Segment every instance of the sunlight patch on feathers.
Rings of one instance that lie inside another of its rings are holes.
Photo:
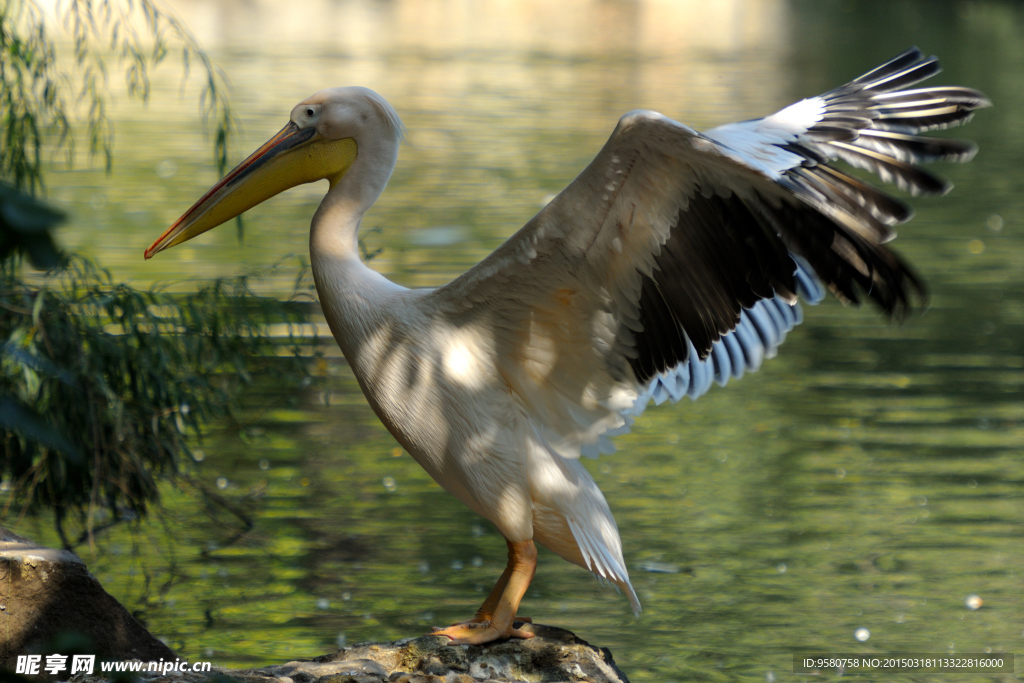
[[[443,350],[443,369],[446,377],[453,382],[470,389],[480,389],[484,387],[493,373],[488,370],[494,366],[481,357],[481,350],[483,346],[483,341],[475,329],[468,327],[454,330],[450,334],[448,343]]]

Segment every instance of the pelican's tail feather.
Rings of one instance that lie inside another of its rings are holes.
[[[638,616],[643,609],[629,580],[628,573],[623,564],[621,550],[618,546],[618,535],[616,530],[614,538],[615,547],[609,547],[609,539],[600,537],[605,535],[594,529],[592,525],[584,525],[568,518],[568,523],[588,569],[597,576],[612,583],[625,592],[630,602],[634,614]]]

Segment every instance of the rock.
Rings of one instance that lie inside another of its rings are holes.
[[[296,662],[244,672],[224,672],[233,677],[274,679],[282,683],[326,683],[500,683],[516,681],[614,683],[628,683],[627,677],[616,666],[608,649],[594,647],[563,629],[536,624],[524,626],[535,633],[535,637],[527,640],[516,639],[480,646],[450,645],[448,637],[425,636],[388,643],[369,643],[344,648],[335,654],[322,656],[307,662]]]
[[[124,660],[136,658],[143,660],[176,659],[175,653],[149,633],[116,599],[109,595],[88,571],[83,561],[71,551],[45,548],[0,527],[0,668],[14,670],[16,655],[32,653],[52,654],[42,651],[60,642],[73,642],[98,655],[99,659]]]

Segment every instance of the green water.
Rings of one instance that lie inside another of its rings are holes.
[[[972,165],[940,168],[958,187],[946,198],[913,201],[919,213],[895,244],[930,283],[931,306],[902,327],[886,325],[873,311],[844,308],[833,300],[806,310],[806,321],[762,370],[694,402],[648,410],[614,455],[587,463],[617,515],[629,570],[645,611],[635,620],[625,599],[546,551],[520,612],[609,648],[632,680],[791,680],[791,653],[1024,652],[1024,174],[1024,9],[1010,2],[854,2],[708,3],[576,3],[557,19],[541,4],[350,2],[309,5],[309,42],[271,6],[223,3],[212,18],[199,4],[179,6],[231,77],[245,130],[237,158],[280,129],[293,103],[324,86],[358,83],[378,89],[397,107],[410,131],[392,185],[368,219],[370,248],[384,247],[376,266],[404,285],[439,285],[495,247],[582,168],[625,110],[648,106],[700,127],[762,114],[840,83],[915,43],[944,59],[940,82],[978,86],[996,103],[962,131],[982,147]],[[115,529],[82,553],[96,577],[182,655],[232,666],[255,666],[330,652],[338,644],[412,636],[471,615],[505,564],[501,535],[437,487],[376,421],[343,360],[333,352],[305,396],[281,396],[266,377],[251,397],[245,425],[219,425],[205,442],[200,481],[256,522],[250,531],[223,507],[208,509],[194,495],[167,487],[161,514],[136,528]],[[243,247],[228,226],[143,264],[141,251],[215,179],[192,103],[178,99],[175,75],[167,70],[149,108],[118,107],[117,167],[110,178],[97,171],[53,172],[49,194],[76,217],[61,237],[137,284],[231,273],[305,251],[307,222],[323,187],[300,188],[251,212]],[[46,519],[16,522],[19,532],[53,543]],[[287,270],[266,280],[265,290],[285,292],[293,275]],[[971,594],[983,599],[979,610],[964,605]],[[933,680],[905,673],[884,680]]]

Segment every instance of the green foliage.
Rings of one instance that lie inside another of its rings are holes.
[[[108,169],[112,162],[113,129],[106,113],[110,92],[106,58],[113,56],[124,69],[128,96],[146,101],[150,95],[149,73],[170,54],[179,53],[185,82],[194,64],[200,67],[202,86],[199,102],[205,118],[214,124],[214,159],[222,174],[227,169],[229,137],[235,123],[228,99],[226,79],[184,24],[150,0],[73,0],[57,4],[59,25],[71,39],[71,54],[66,56],[48,32],[44,12],[33,0],[0,0],[0,177],[9,179],[15,186],[33,192],[42,185],[43,151],[47,144],[66,153],[69,162],[74,154],[75,122],[83,121],[90,154],[102,156]]]
[[[61,262],[61,256],[49,232],[66,219],[63,213],[15,189],[0,181],[0,262],[15,261],[21,256],[27,256],[32,265],[39,269],[55,268]]]
[[[213,419],[231,415],[239,391],[257,373],[272,371],[286,382],[309,383],[294,326],[305,320],[302,304],[257,296],[251,291],[248,277],[215,281],[192,294],[178,295],[156,290],[142,291],[110,281],[109,275],[87,260],[77,258],[45,286],[30,286],[5,268],[0,283],[0,466],[12,492],[7,504],[27,513],[52,507],[64,544],[72,545],[63,530],[69,514],[90,534],[96,519],[116,520],[141,516],[158,496],[157,479],[176,477],[193,461],[190,442],[201,437],[202,428]],[[267,334],[269,324],[288,322],[288,335],[283,345]]]

